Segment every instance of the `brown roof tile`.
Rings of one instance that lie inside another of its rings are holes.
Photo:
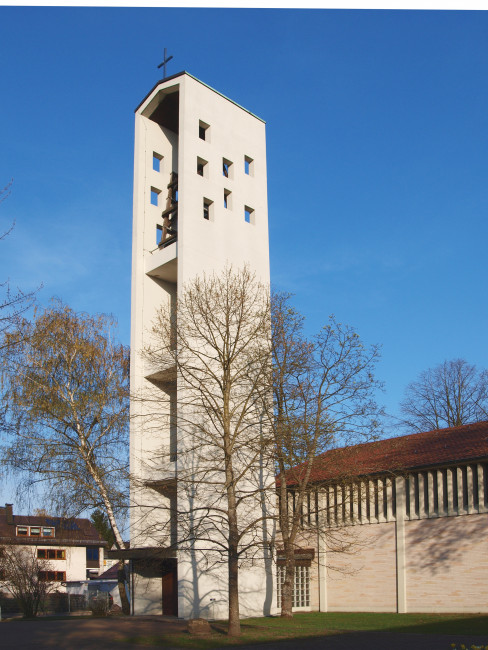
[[[106,542],[102,539],[89,519],[81,518],[65,518],[45,516],[35,516],[13,515],[13,523],[7,523],[7,509],[0,506],[0,544],[13,543],[42,545],[43,546],[56,545],[85,546],[89,545],[106,546]],[[37,537],[22,537],[16,536],[16,528],[19,525],[40,526],[55,527],[55,538]]]
[[[423,468],[484,459],[488,458],[488,420],[478,423],[391,438],[327,451],[314,459],[311,475],[311,482],[336,480],[342,477],[371,475],[389,472]],[[296,483],[307,467],[302,463],[288,472],[288,485]]]

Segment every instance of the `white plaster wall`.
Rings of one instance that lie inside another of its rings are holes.
[[[86,580],[86,547],[66,547],[66,580]],[[56,568],[56,570],[63,570],[61,569],[57,569],[58,563],[59,565],[63,562],[58,560],[54,561],[50,561]]]
[[[238,268],[247,263],[263,282],[269,283],[269,258],[265,132],[265,124],[261,121],[233,103],[187,75],[181,83],[180,102],[180,142],[179,175],[180,198],[178,283],[180,288],[197,274],[220,270],[229,262]],[[213,201],[213,218],[210,222],[203,219],[203,196]],[[208,161],[208,177],[199,177],[196,172],[197,156]],[[200,119],[210,125],[209,141],[198,138],[198,128]],[[222,158],[233,161],[233,179],[225,178],[222,172]],[[254,159],[254,174],[250,177],[244,173],[244,159],[246,155]],[[254,208],[255,224],[246,223],[244,219],[244,205]],[[223,200],[224,188],[232,190],[232,209],[225,209]]]
[[[184,290],[185,284],[201,273],[219,272],[231,263],[237,269],[247,264],[262,282],[269,284],[269,254],[267,214],[265,127],[264,123],[231,102],[190,77],[184,77],[180,91],[179,229],[178,291]],[[227,616],[227,565],[222,561],[207,572],[205,568],[206,551],[193,555],[181,552],[179,556],[179,608],[184,616],[200,615],[220,618]],[[256,566],[242,566],[239,575],[240,607],[242,616],[261,615],[274,611],[274,590],[271,584],[273,574],[267,575],[262,558],[256,560]],[[203,219],[203,197],[212,201],[210,221]],[[200,120],[210,125],[205,142],[199,138],[198,128]],[[244,156],[253,158],[253,175],[246,175],[244,171]],[[246,223],[244,216],[244,205],[254,208],[254,223]],[[232,161],[231,178],[226,178],[222,171],[223,158]],[[207,161],[204,178],[197,174],[197,157]],[[231,191],[231,207],[224,209],[224,188]],[[202,494],[200,487],[199,497],[201,503],[215,495]],[[179,498],[182,508],[184,495],[180,492]],[[184,386],[179,382],[178,392],[184,391]],[[255,513],[260,506],[257,502],[254,508]],[[264,482],[273,477],[265,475]],[[195,611],[198,606],[202,612]],[[249,515],[240,513],[245,518]]]
[[[187,74],[160,84],[137,111],[135,143],[131,361],[131,387],[133,391],[147,391],[147,368],[141,358],[141,351],[151,340],[148,329],[158,307],[163,301],[169,302],[176,291],[181,292],[186,282],[203,273],[218,272],[230,263],[237,269],[247,264],[262,282],[269,286],[265,123]],[[186,551],[180,551],[178,561],[179,615],[186,617],[194,615],[225,616],[227,612],[227,567],[225,562],[208,568],[208,552],[196,550],[196,558]],[[163,424],[159,428],[145,425],[146,406],[133,400],[131,408],[131,472],[139,479],[175,475],[175,464],[163,460],[162,451],[169,440],[168,405],[163,395],[158,406],[152,405]],[[275,611],[273,573],[267,570],[262,556],[240,570],[241,611],[243,615],[261,614]],[[139,485],[132,488],[131,540],[134,546],[166,542],[146,532],[160,518],[164,526],[164,497]],[[170,171],[177,168],[179,181],[178,242],[161,251],[156,250],[156,229],[166,197]],[[179,86],[179,139],[144,116],[145,110],[164,88]],[[135,606],[138,613],[147,612],[152,598],[156,608],[160,607],[161,593],[160,578],[148,579],[145,588],[144,605]],[[177,284],[159,282],[146,275],[166,261],[165,271],[175,266],[175,251],[177,259]],[[150,186],[161,189],[160,204],[157,208],[150,204]],[[163,156],[162,172],[152,171],[153,150]],[[203,218],[203,197],[213,201],[210,222]],[[200,119],[210,125],[208,140],[201,140],[198,133]],[[231,178],[226,178],[222,171],[223,158],[232,161]],[[197,174],[197,157],[207,161],[204,178]],[[246,175],[244,169],[245,155],[253,159],[252,175]],[[244,206],[254,208],[252,223],[245,223]],[[232,192],[229,208],[224,209],[224,188]],[[148,457],[162,458],[158,467],[148,468]],[[265,483],[272,483],[274,474],[271,468],[265,470]],[[180,507],[188,507],[180,490],[178,496]],[[176,471],[183,471],[181,456],[176,464]],[[178,444],[180,449],[184,442],[180,434]],[[201,503],[208,495],[199,494]],[[180,383],[177,391],[185,390]]]
[[[134,574],[133,585],[134,592],[133,609],[134,615],[162,615],[162,580],[161,576],[147,577]]]
[[[192,553],[180,553],[178,559],[178,612],[180,617],[185,618],[201,617],[211,619],[228,619],[228,597],[227,566],[225,559],[221,557],[219,565],[208,565],[208,559],[209,555],[208,551],[196,551]],[[256,558],[254,566],[241,567],[239,574],[239,604],[241,617],[265,616],[278,613],[276,602],[276,589],[274,569],[271,562],[267,563],[262,556]],[[264,566],[268,566],[268,570],[263,570]]]
[[[158,529],[164,529],[169,517],[166,500],[156,491],[143,487],[142,483],[147,480],[162,480],[161,469],[169,476],[174,475],[174,464],[169,464],[169,396],[144,379],[153,370],[142,356],[142,352],[153,340],[151,330],[158,308],[169,304],[176,293],[176,284],[146,275],[147,271],[154,267],[154,259],[159,257],[172,258],[175,245],[162,251],[158,250],[156,225],[161,222],[161,213],[165,206],[170,173],[177,170],[178,148],[178,138],[175,134],[143,116],[141,111],[136,115],[135,132],[134,204],[132,270],[131,333],[131,390],[137,398],[131,401],[131,424],[130,451],[131,475],[138,478],[131,490],[132,503],[130,529],[133,545],[143,545],[155,542],[154,532]],[[151,205],[151,186],[160,190],[158,206]],[[162,156],[159,173],[153,169],[153,152]]]
[[[58,571],[62,571],[66,573],[66,581],[81,581],[86,580],[86,547],[58,546],[49,546],[40,544],[37,546],[26,545],[21,547],[32,553],[37,558],[37,549],[56,549],[65,551],[65,560],[46,560],[49,564],[49,570]],[[58,583],[56,588],[60,591],[65,591],[65,587]],[[100,552],[100,558],[102,557]]]

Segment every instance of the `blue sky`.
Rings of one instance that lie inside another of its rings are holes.
[[[296,293],[296,306],[306,314],[310,332],[318,328],[332,312],[341,321],[355,326],[366,342],[383,345],[378,375],[387,384],[383,400],[391,414],[397,414],[404,388],[421,370],[458,356],[488,368],[486,277],[488,145],[488,13],[472,11],[273,10],[134,8],[74,8],[0,7],[0,117],[0,187],[14,178],[11,196],[0,207],[0,230],[15,219],[17,228],[0,246],[0,276],[27,290],[44,283],[39,299],[44,304],[54,295],[81,311],[113,313],[119,319],[121,339],[129,343],[133,138],[133,109],[162,75],[157,69],[166,46],[175,59],[168,65],[168,75],[185,69],[267,121],[268,187],[272,282],[276,288]]]

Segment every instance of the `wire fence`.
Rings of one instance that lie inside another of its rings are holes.
[[[39,615],[61,615],[92,614],[96,616],[105,616],[113,607],[113,599],[108,591],[90,590],[87,594],[55,593],[50,594],[42,601],[39,611]],[[0,593],[0,619],[4,619],[12,616],[22,615],[22,610],[15,598],[8,594]]]

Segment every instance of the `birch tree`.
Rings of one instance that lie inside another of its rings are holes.
[[[58,512],[72,515],[87,509],[101,508],[108,517],[117,548],[125,548],[118,520],[126,507],[128,428],[128,349],[114,340],[115,324],[113,318],[104,315],[94,316],[76,312],[58,301],[48,308],[36,312],[32,321],[17,318],[16,326],[5,334],[1,375],[5,392],[4,399],[7,411],[7,437],[2,449],[2,463],[18,474],[26,486],[41,482],[47,495]],[[122,560],[119,566],[119,588],[124,610],[129,613],[124,583],[124,568]]]
[[[223,273],[198,277],[184,287],[174,308],[163,308],[159,312],[152,331],[154,344],[144,353],[151,366],[165,367],[168,358],[173,358],[178,377],[178,503],[178,549],[192,551],[198,544],[206,546],[206,561],[226,562],[228,579],[228,635],[240,635],[239,606],[239,567],[253,562],[256,554],[263,554],[263,532],[268,514],[264,499],[274,496],[274,471],[263,419],[263,402],[268,386],[270,347],[269,289],[261,284],[247,268],[239,270],[228,268]]]
[[[374,377],[374,369],[379,357],[378,346],[366,348],[353,328],[337,322],[332,315],[327,323],[312,339],[304,335],[304,317],[292,307],[290,294],[278,293],[272,297],[272,364],[273,412],[269,419],[272,424],[274,438],[275,460],[278,474],[279,524],[285,559],[285,577],[281,588],[282,600],[282,616],[291,618],[295,565],[295,553],[302,528],[303,510],[311,506],[318,521],[319,505],[315,498],[316,485],[312,483],[314,462],[318,455],[332,448],[356,442],[367,442],[379,434],[381,411],[375,401],[375,393],[381,385]],[[347,550],[351,543],[335,538],[334,544]],[[328,534],[322,525],[318,533]],[[293,499],[288,498],[292,489]]]

